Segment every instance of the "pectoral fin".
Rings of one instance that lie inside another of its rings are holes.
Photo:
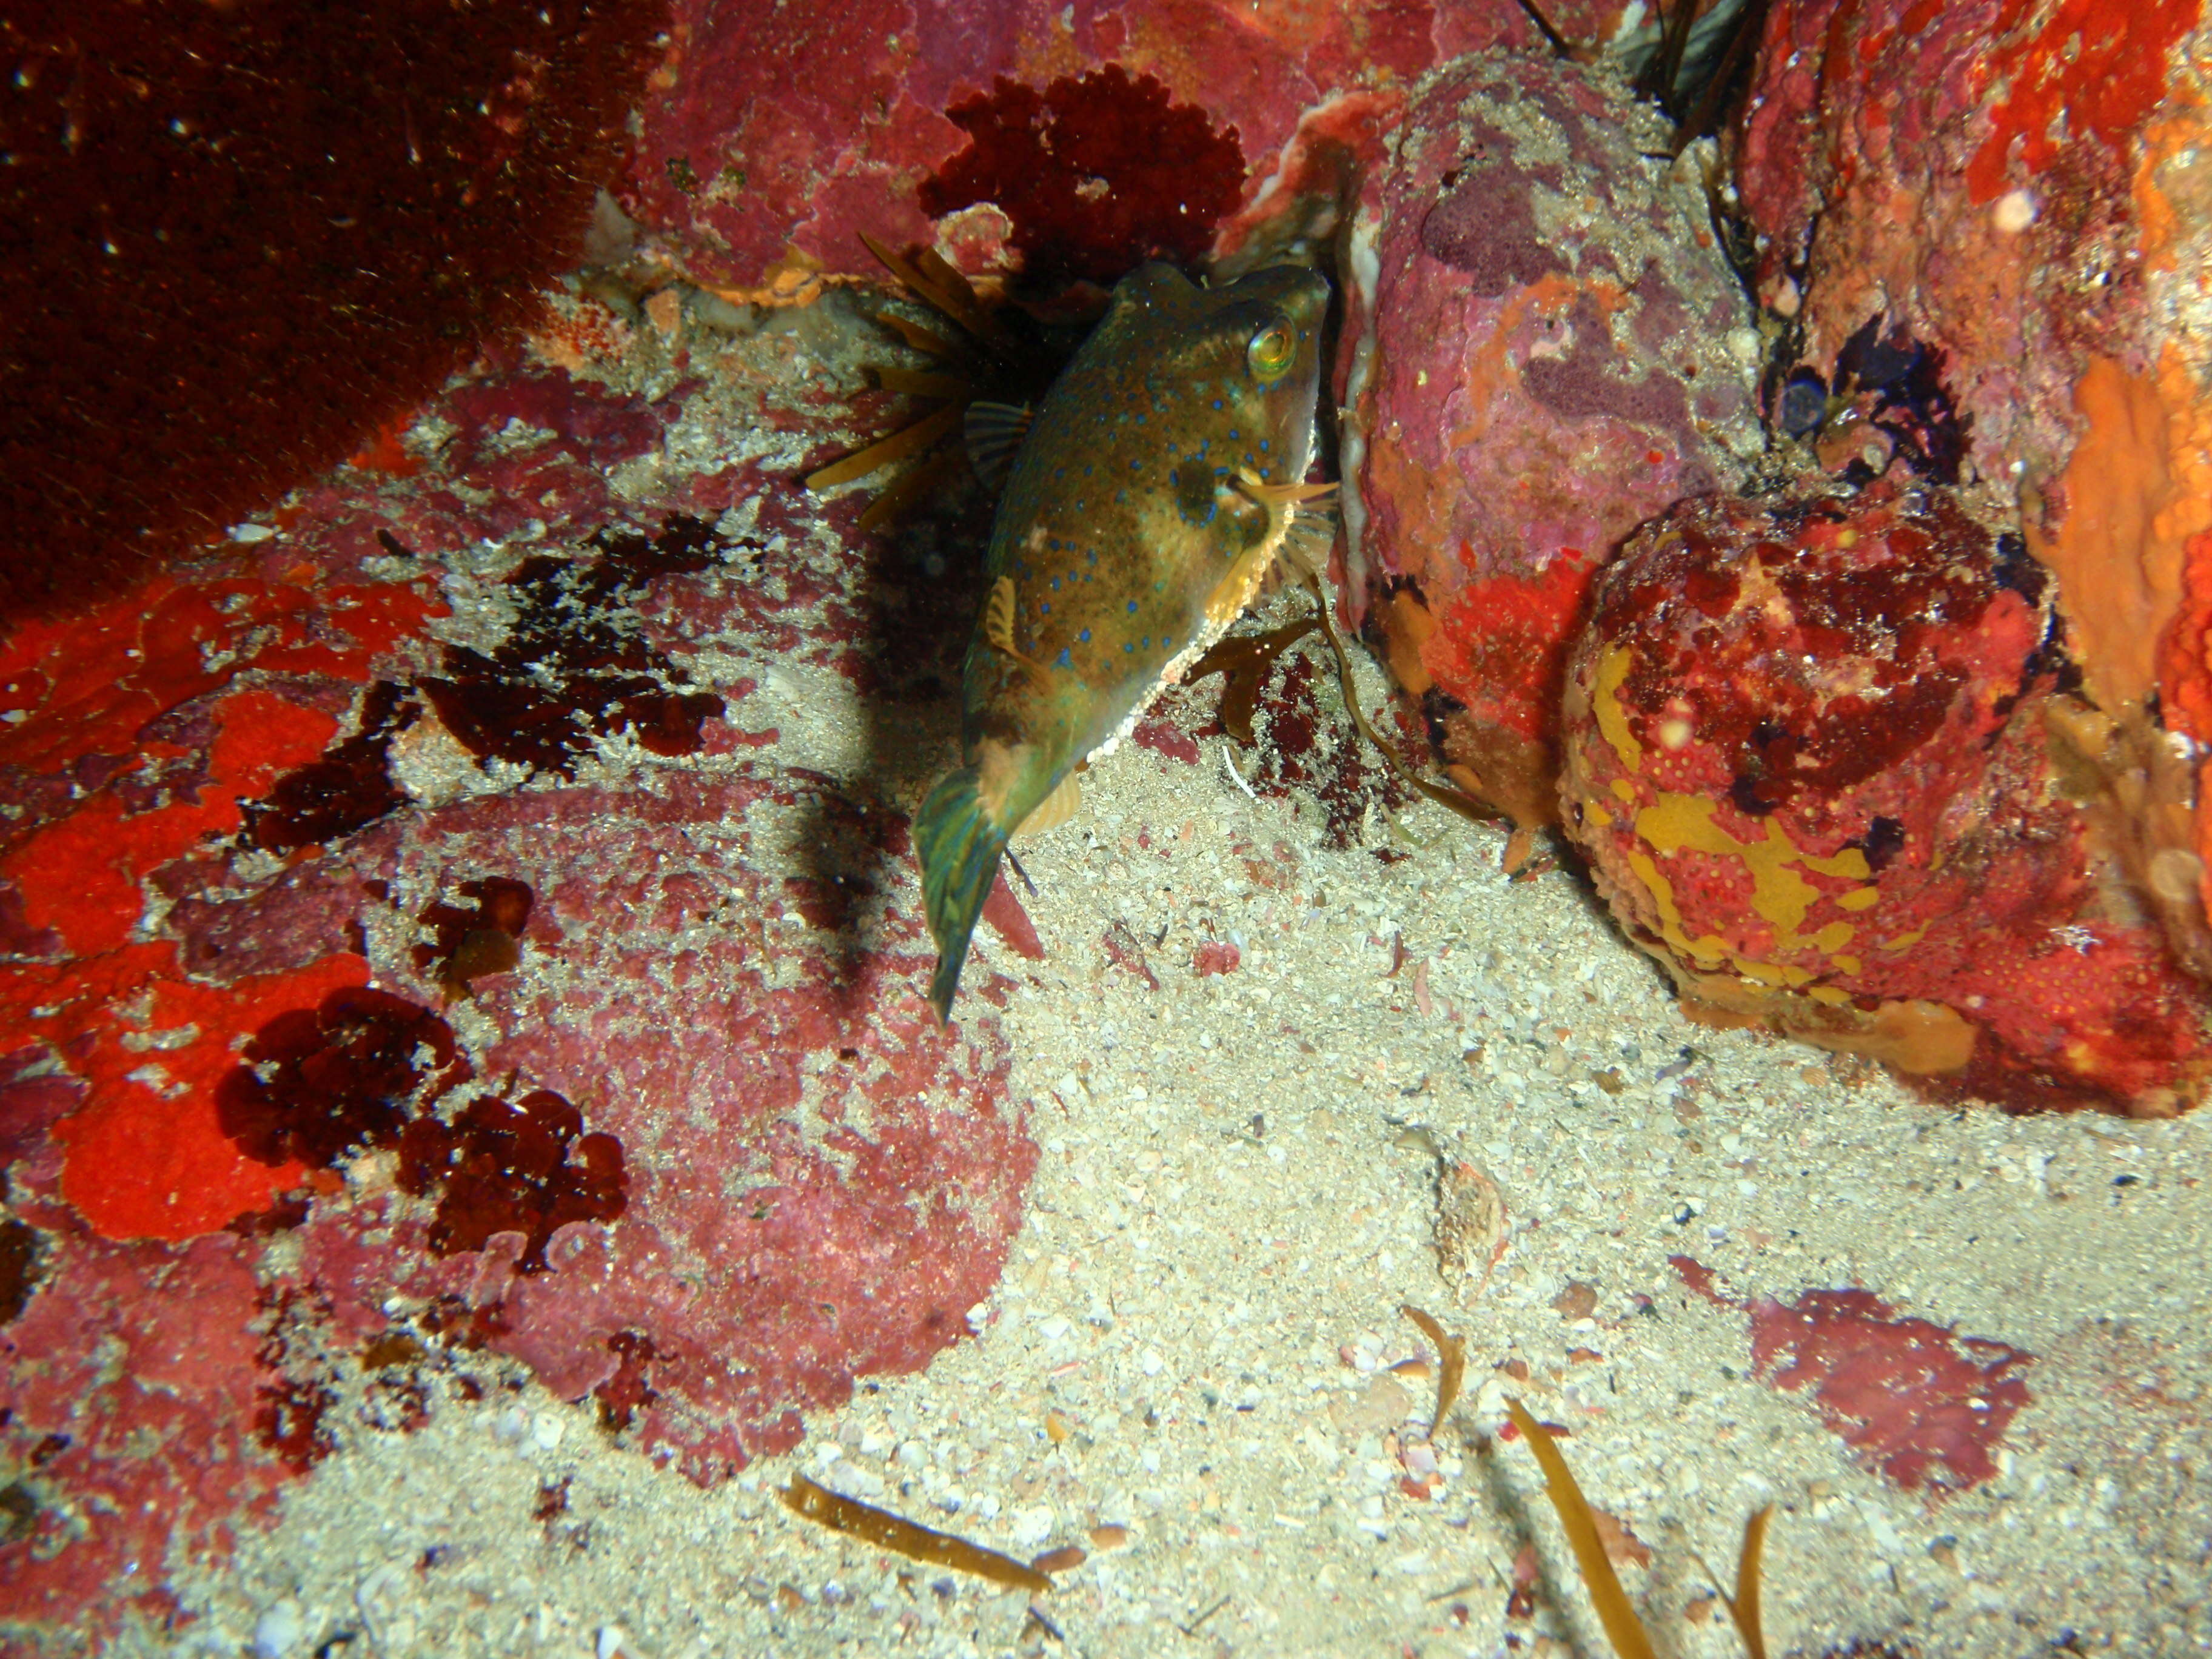
[[[993,587],[986,606],[984,623],[986,638],[992,647],[1019,665],[1041,686],[1047,682],[1043,666],[1020,651],[1015,641],[1016,589],[1012,578],[1001,575]]]
[[[1279,552],[1290,546],[1302,567],[1312,562],[1304,544],[1310,534],[1333,526],[1332,507],[1322,505],[1335,494],[1334,483],[1269,484],[1248,468],[1240,471],[1233,482],[1236,489],[1262,508],[1267,515],[1267,528],[1258,542],[1237,559],[1206,599],[1206,616],[1210,626],[1224,627],[1250,603],[1267,578]]]

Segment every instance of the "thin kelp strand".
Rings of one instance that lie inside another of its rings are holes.
[[[1559,1515],[1589,1593],[1610,1642],[1621,1659],[1656,1659],[1654,1650],[1608,1559],[1591,1510],[1547,1430],[1532,1416],[1517,1399],[1507,1398],[1507,1412],[1535,1455],[1544,1475],[1547,1491]]]
[[[781,1494],[785,1505],[801,1516],[829,1528],[922,1562],[968,1572],[1005,1585],[1036,1591],[1051,1590],[1054,1583],[1047,1574],[1010,1557],[949,1534],[935,1531],[895,1514],[831,1492],[801,1474]]]
[[[805,487],[818,492],[860,478],[883,467],[925,450],[959,424],[965,409],[965,401],[950,404],[914,424],[805,477]]]
[[[887,366],[876,366],[867,371],[883,390],[911,395],[966,400],[973,392],[973,385],[965,376],[912,370]]]

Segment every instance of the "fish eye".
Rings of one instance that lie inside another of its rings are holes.
[[[1256,331],[1248,345],[1248,362],[1254,376],[1264,382],[1279,378],[1290,368],[1296,351],[1296,334],[1288,322],[1279,319]]]

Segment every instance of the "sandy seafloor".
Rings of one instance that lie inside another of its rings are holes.
[[[1425,805],[1368,823],[1364,843],[1331,851],[1312,801],[1251,797],[1230,774],[1257,758],[1213,736],[1195,767],[1132,745],[1092,770],[1085,815],[1026,851],[1044,961],[1020,962],[985,929],[969,981],[996,964],[1018,982],[1000,1018],[1016,1053],[1012,1091],[1043,1153],[1007,1273],[963,1340],[921,1374],[864,1379],[848,1408],[814,1416],[802,1446],[707,1492],[604,1437],[593,1413],[537,1386],[472,1405],[447,1395],[414,1434],[354,1428],[221,1569],[180,1568],[176,1585],[198,1623],[159,1651],[366,1656],[969,1654],[1429,1656],[1607,1652],[1525,1445],[1495,1441],[1509,1389],[1554,1424],[1585,1492],[1650,1549],[1625,1575],[1662,1655],[1740,1652],[1710,1595],[1753,1510],[1776,1505],[1765,1578],[1771,1650],[1818,1655],[1861,1640],[1920,1654],[2180,1653],[2212,1647],[2208,1486],[2205,1119],[2024,1118],[1922,1104],[1880,1072],[1765,1036],[1696,1028],[1568,868],[1510,884],[1499,869],[1503,836]],[[1735,1298],[1863,1285],[1906,1315],[2024,1349],[2030,1401],[1997,1443],[1995,1478],[1970,1492],[1908,1491],[1856,1458],[1808,1397],[1753,1376],[1746,1312],[1692,1294],[1670,1256],[1702,1262]],[[1089,1557],[1037,1597],[889,1555],[792,1516],[776,1494],[797,1473],[1023,1558],[1073,1544]],[[1435,1240],[1440,1151],[1495,1179],[1510,1231],[1493,1274],[1445,1282]],[[1401,1455],[1427,1425],[1433,1382],[1392,1366],[1430,1354],[1400,1304],[1426,1307],[1468,1340],[1467,1392],[1435,1443],[1441,1489],[1409,1496]],[[778,710],[785,747],[829,766],[842,745],[803,697]],[[1532,1534],[1545,1571],[1533,1618],[1507,1618],[1513,1562]],[[1146,941],[1159,988],[1109,963],[1098,941],[1117,922]],[[1198,978],[1192,952],[1210,934],[1240,944],[1238,971]]]

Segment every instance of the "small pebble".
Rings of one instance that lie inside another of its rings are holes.
[[[261,1613],[255,1624],[252,1643],[253,1659],[285,1659],[298,1647],[305,1634],[304,1613],[297,1601],[289,1599],[273,1604]]]

